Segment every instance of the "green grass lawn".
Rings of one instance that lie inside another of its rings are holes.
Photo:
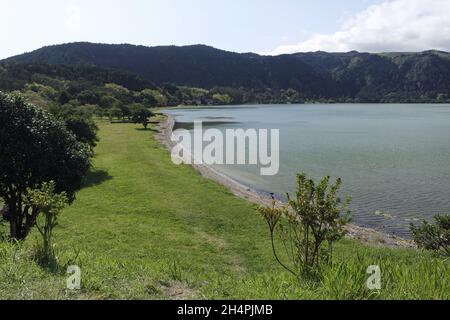
[[[450,271],[448,261],[416,250],[400,250],[368,247],[353,241],[345,240],[338,244],[335,266],[326,270],[320,284],[296,281],[276,264],[271,253],[267,227],[261,218],[256,214],[254,205],[233,195],[225,188],[212,181],[206,180],[190,167],[173,165],[169,154],[153,137],[154,131],[145,131],[134,125],[99,122],[101,143],[97,147],[93,171],[89,177],[85,188],[78,193],[76,202],[62,214],[55,238],[60,264],[59,270],[48,270],[37,265],[32,258],[39,236],[35,233],[21,245],[11,245],[5,242],[0,244],[0,299],[146,299],[350,299],[450,299]],[[66,290],[66,265],[80,265],[82,272],[82,290],[73,292]],[[366,287],[368,265],[381,265],[383,290],[370,292]]]

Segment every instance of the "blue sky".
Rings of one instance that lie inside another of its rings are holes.
[[[446,20],[450,21],[449,13],[448,0],[240,0],[130,0],[126,1],[112,0],[42,0],[38,1],[22,0],[0,0],[1,6],[0,15],[0,59],[33,50],[46,45],[78,41],[109,43],[129,43],[149,46],[160,45],[183,45],[200,43],[232,51],[271,54],[321,50],[334,51],[359,50],[368,51],[417,50],[434,48],[446,50],[450,39],[448,35],[435,36],[436,30],[442,33],[450,27]],[[429,19],[418,25],[408,26],[412,21],[424,16],[424,10],[428,10],[425,14]],[[390,30],[398,29],[401,22],[404,31],[390,35]],[[430,2],[440,4],[429,10]],[[419,44],[412,45],[411,39],[416,39]]]

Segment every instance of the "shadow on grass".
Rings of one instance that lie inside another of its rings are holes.
[[[141,131],[145,131],[158,133],[159,131],[155,129],[151,128],[146,128],[148,129],[142,128],[137,128],[134,130]]]
[[[105,182],[113,179],[113,178],[107,171],[103,170],[91,170],[85,178],[82,185],[82,188],[86,188],[99,185]]]
[[[73,248],[74,252],[72,256],[65,259],[67,259],[65,263],[60,262],[58,258],[59,253],[60,255],[64,251],[59,251],[53,256],[48,256],[45,252],[40,244],[35,244],[33,251],[33,259],[40,268],[46,272],[55,275],[63,275],[67,274],[67,270],[69,266],[76,266],[80,264],[78,259],[81,251]]]

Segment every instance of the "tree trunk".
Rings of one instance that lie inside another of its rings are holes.
[[[13,241],[19,241],[24,240],[24,238],[22,232],[21,223],[18,215],[13,213],[11,218],[10,225],[10,239]]]
[[[17,230],[16,217],[11,217],[10,224],[10,239],[13,240],[18,240],[18,234]]]
[[[22,228],[22,220],[21,218],[22,214],[16,203],[9,202],[8,204],[9,208],[10,226],[10,240],[13,241],[20,241],[24,240],[24,236]]]

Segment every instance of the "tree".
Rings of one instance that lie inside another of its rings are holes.
[[[121,119],[123,116],[121,108],[117,106],[113,106],[109,111],[109,116],[111,121],[111,123],[114,118]]]
[[[37,83],[33,83],[27,84],[25,87],[26,90],[30,90],[41,95],[42,96],[48,99],[54,100],[57,96],[57,91],[53,88],[52,87]]]
[[[145,129],[147,129],[149,122],[149,118],[153,117],[154,115],[153,113],[142,105],[138,104],[133,104],[135,105],[130,106],[131,116],[132,114],[132,120],[135,124],[139,123],[143,125]]]
[[[132,96],[129,90],[126,88],[120,85],[113,83],[109,83],[104,85],[105,90],[117,99],[123,103],[128,103],[132,101]]]
[[[99,103],[100,107],[105,108],[103,109],[108,109],[120,104],[120,101],[110,95],[105,95],[101,97]]]
[[[231,104],[232,100],[231,96],[230,96],[227,94],[223,94],[215,93],[217,94],[213,94],[212,99],[213,97],[214,102],[218,104],[222,104],[224,105]]]
[[[34,105],[48,110],[57,107],[57,103],[56,103],[50,99],[40,93],[30,90],[23,90],[25,91],[17,92],[12,92],[18,94],[19,94],[25,97],[25,99]]]
[[[91,148],[92,151],[95,146],[99,140],[97,135],[98,129],[97,125],[92,118],[80,115],[75,114],[67,117],[64,121],[67,127],[76,137],[78,141],[88,144]]]
[[[71,96],[70,95],[67,91],[62,91],[58,98],[58,100],[59,104],[63,105],[67,103],[71,100]]]
[[[168,104],[167,103],[167,98],[161,93],[157,90],[149,89],[143,89],[139,94],[140,101],[146,106],[149,107],[154,107],[160,105],[160,106]]]
[[[450,215],[444,216],[441,215],[434,217],[435,223],[433,224],[424,221],[421,226],[416,226],[411,223],[411,231],[412,231],[414,240],[419,247],[420,248],[437,252],[437,253],[441,253],[447,256],[450,256]]]
[[[121,112],[122,114],[122,118],[123,120],[127,119],[129,121],[131,116],[131,112],[129,106],[125,104],[121,104],[123,105],[120,105]]]
[[[8,207],[8,212],[3,215],[10,224],[10,238],[17,240],[25,239],[34,225],[39,214],[39,209],[35,206],[24,203],[23,198],[27,190],[39,188],[45,181],[55,181],[55,189],[57,193],[66,192],[70,203],[74,201],[76,191],[80,189],[83,178],[89,170],[92,153],[88,145],[78,141],[74,135],[67,130],[65,124],[43,110],[25,102],[22,97],[0,93],[0,196]]]
[[[90,105],[88,104],[94,105],[99,103],[100,102],[100,98],[98,93],[93,91],[94,90],[85,90],[83,91],[77,95],[77,99],[81,104]]]
[[[437,95],[436,101],[439,103],[446,103],[448,100],[448,95],[443,93],[441,93]]]
[[[43,239],[43,251],[41,257],[43,263],[47,264],[56,262],[56,257],[53,242],[53,229],[58,225],[58,218],[63,209],[68,206],[68,198],[65,192],[58,194],[55,191],[56,186],[54,181],[48,182],[50,183],[44,182],[41,188],[33,190],[28,188],[25,198],[25,203],[30,206],[37,208],[38,211],[44,214],[44,225],[40,226],[36,222],[36,226]]]
[[[297,277],[305,275],[314,275],[319,273],[324,263],[332,264],[333,250],[333,244],[344,236],[346,232],[345,227],[350,221],[350,211],[345,212],[351,200],[349,198],[344,203],[338,195],[341,185],[341,179],[337,179],[336,183],[330,186],[330,177],[325,177],[317,186],[312,179],[307,179],[306,174],[298,174],[297,179],[297,190],[296,197],[292,198],[288,193],[288,205],[283,207],[277,207],[274,201],[273,207],[262,207],[258,209],[259,213],[268,223],[274,256],[281,266]],[[275,237],[277,233],[286,251],[286,256],[290,259],[290,263],[283,263],[277,251]]]
[[[146,95],[141,92],[142,93],[136,93],[135,95],[135,99],[134,99],[136,103],[141,103],[147,107],[149,107],[149,108],[157,106],[157,100],[152,96],[154,95]]]
[[[92,105],[83,105],[78,107],[68,104],[56,108],[52,108],[51,112],[56,118],[65,123],[70,132],[74,134],[79,141],[87,144],[93,149],[96,145],[99,140],[97,135],[98,129],[97,125],[93,119],[93,115],[97,107]]]

